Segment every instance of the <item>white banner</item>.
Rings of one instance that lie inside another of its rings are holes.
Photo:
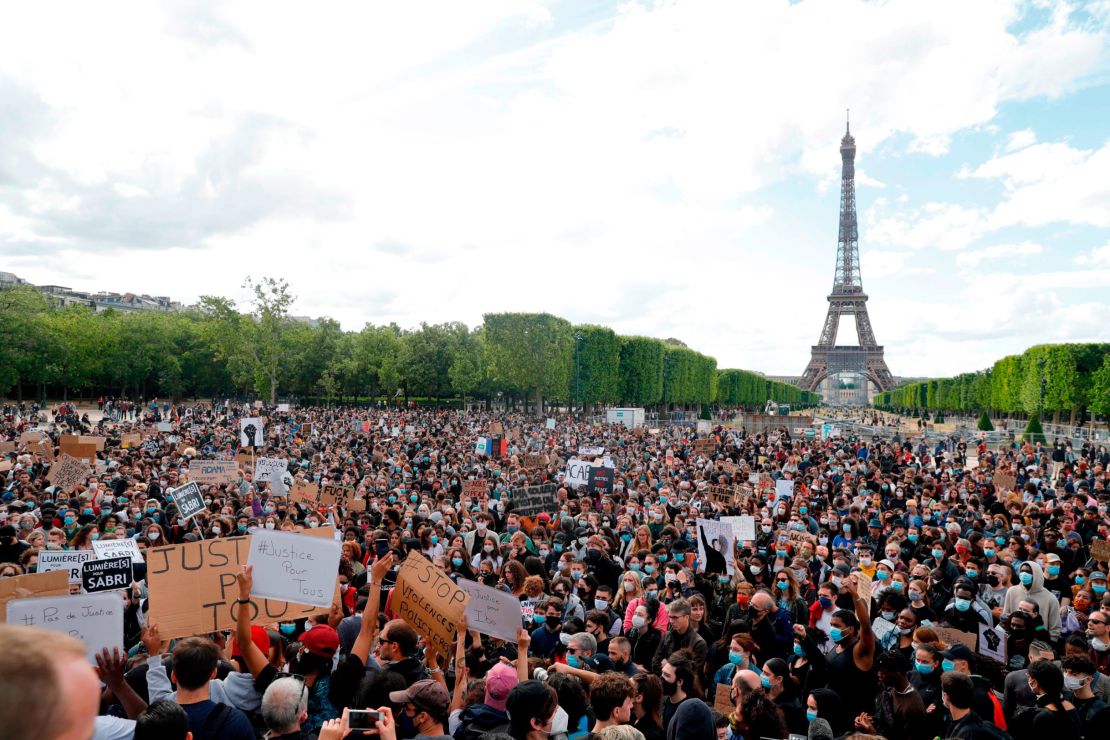
[[[135,540],[129,538],[119,539],[99,540],[92,542],[92,547],[97,559],[102,560],[123,557],[130,557],[133,562],[145,562],[142,553]],[[160,542],[157,544],[165,544]]]
[[[564,480],[565,485],[570,486],[586,486],[589,482],[589,470],[591,466],[589,462],[583,461],[576,458],[571,458],[567,463],[566,474]]]
[[[8,625],[33,626],[73,636],[85,643],[89,662],[95,664],[95,655],[105,648],[119,648],[121,654],[125,652],[123,641],[123,623],[124,603],[117,592],[45,597],[12,600],[7,603],[6,616]]]
[[[251,596],[323,607],[331,606],[334,594],[341,549],[340,544],[332,538],[306,537],[294,533],[256,528],[251,531],[252,538],[247,563],[253,566],[254,585]]]

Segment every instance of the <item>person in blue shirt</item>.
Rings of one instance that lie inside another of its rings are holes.
[[[560,643],[561,621],[563,605],[558,599],[549,598],[536,607],[533,617],[533,621],[537,626],[531,633],[531,639],[530,652],[532,656],[548,659],[552,657]]]

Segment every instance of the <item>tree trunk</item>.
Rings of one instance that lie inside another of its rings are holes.
[[[535,412],[536,418],[543,418],[543,408],[544,400],[542,388],[536,388],[535,399],[536,405]]]

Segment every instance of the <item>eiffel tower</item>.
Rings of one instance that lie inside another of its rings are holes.
[[[842,178],[837,258],[832,291],[828,297],[829,307],[825,322],[817,345],[812,346],[811,358],[799,384],[809,391],[817,391],[822,381],[831,376],[852,373],[865,377],[881,391],[893,390],[894,382],[884,358],[883,347],[877,344],[866,307],[867,295],[863,292],[859,266],[858,235],[854,180],[855,141],[850,132],[850,125],[846,124],[846,132],[841,141]],[[859,346],[837,345],[836,341],[841,316],[854,315]]]

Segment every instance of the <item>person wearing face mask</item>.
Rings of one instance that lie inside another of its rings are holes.
[[[506,703],[506,708],[510,721],[509,735],[518,740],[549,740],[555,729],[553,725],[559,706],[557,692],[545,683],[535,680],[526,680],[518,683],[509,693]]]
[[[974,584],[965,577],[957,581],[954,587],[952,600],[946,605],[942,619],[947,625],[964,632],[978,634],[979,625],[993,626],[993,620],[987,607],[976,598],[976,590]]]
[[[813,689],[824,686],[826,682],[826,664],[825,657],[818,645],[818,640],[824,638],[818,629],[805,627],[801,624],[795,624],[793,628],[794,638],[793,651],[789,661],[791,675],[803,695],[810,693]]]
[[[661,609],[661,604],[656,600],[650,600],[641,603],[636,607],[630,621],[630,629],[628,637],[632,646],[632,659],[638,665],[649,669],[658,650],[663,637],[662,633],[656,626],[656,618]]]
[[[668,604],[668,616],[669,628],[664,636],[652,661],[652,672],[658,673],[666,657],[679,650],[687,649],[691,651],[698,666],[703,665],[708,651],[708,644],[698,633],[692,621],[690,603],[685,599],[680,598]]]
[[[992,616],[996,623],[1000,621],[1003,613],[1003,606],[1007,592],[1011,584],[1012,570],[1010,566],[1000,562],[988,563],[985,582],[979,586],[979,597],[991,612]]]
[[[967,676],[957,673],[944,674],[941,683],[943,707],[947,710],[949,719],[943,731],[943,738],[960,738],[964,740],[1004,740],[1011,737],[970,710],[974,689],[971,679]]]
[[[1018,574],[1019,582],[1008,589],[1003,605],[1003,612],[1007,614],[1017,610],[1022,600],[1029,600],[1038,606],[1041,618],[1051,640],[1056,641],[1060,639],[1061,629],[1060,603],[1058,599],[1044,587],[1044,576],[1040,566],[1036,562],[1026,561],[1021,564]]]
[[[855,579],[850,577],[844,584],[854,601],[856,611],[840,610],[833,615],[830,628],[830,640],[837,646],[827,655],[828,669],[828,688],[838,691],[844,700],[845,710],[850,716],[856,716],[867,708],[874,694],[874,685],[872,669],[876,649],[874,635],[870,626],[869,599],[859,597]]]
[[[1064,688],[1071,693],[1071,701],[1075,705],[1082,724],[1082,736],[1089,739],[1110,737],[1110,707],[1095,695],[1092,689],[1092,681],[1097,671],[1093,663],[1084,656],[1071,655],[1064,658],[1061,664],[1064,674]]]
[[[1009,729],[1015,740],[1032,740],[1040,738],[1079,738],[1082,724],[1078,712],[1073,704],[1063,698],[1064,684],[1064,674],[1060,667],[1050,661],[1040,661],[1031,665],[1027,672],[1027,679],[1030,689],[1036,698],[1033,706],[1016,713]]]
[[[535,657],[550,659],[555,653],[560,644],[563,606],[562,601],[554,597],[550,597],[536,607],[533,617],[533,622],[537,625],[531,632],[530,654]]]

